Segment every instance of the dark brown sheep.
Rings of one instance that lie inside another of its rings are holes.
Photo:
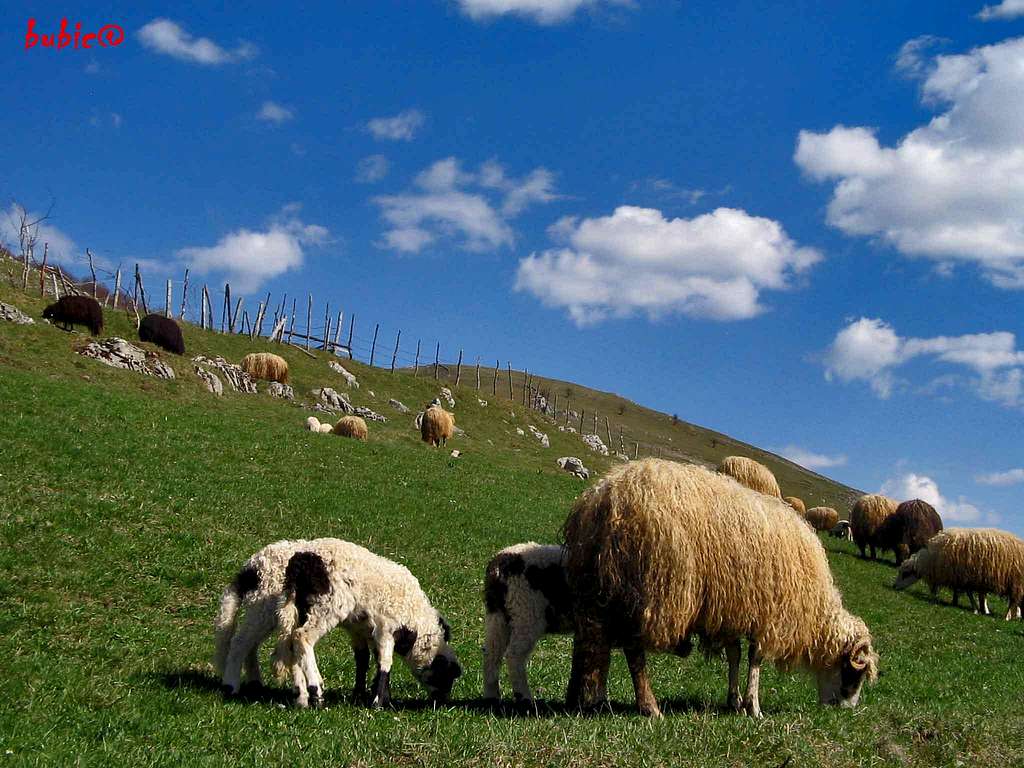
[[[175,354],[181,355],[185,354],[185,346],[180,328],[174,320],[158,314],[150,314],[141,320],[138,333],[140,340],[144,342],[151,342],[164,349]]]
[[[42,316],[56,324],[62,324],[66,330],[70,330],[72,325],[82,325],[87,326],[93,336],[97,336],[103,331],[104,323],[102,310],[98,302],[94,298],[83,296],[64,296],[54,303],[46,307]]]
[[[886,519],[877,530],[874,539],[880,550],[890,550],[894,552],[896,564],[899,565],[911,555],[924,548],[929,540],[943,529],[943,524],[939,515],[932,505],[920,499],[914,499],[900,503],[895,512]]]

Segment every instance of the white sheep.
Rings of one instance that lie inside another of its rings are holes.
[[[500,700],[500,665],[504,656],[517,703],[534,703],[526,672],[527,663],[539,639],[546,634],[570,634],[573,628],[570,596],[567,585],[562,547],[557,545],[543,545],[530,542],[512,546],[502,550],[491,559],[486,570],[484,594],[485,603],[484,698],[493,704]]]
[[[408,569],[352,543],[330,538],[309,541],[292,555],[285,569],[283,591],[277,614],[282,634],[275,653],[275,662],[290,669],[297,693],[297,704],[301,707],[322,702],[323,682],[315,661],[314,647],[320,638],[339,624],[348,632],[356,657],[355,697],[363,696],[371,647],[377,660],[378,671],[372,686],[371,705],[380,709],[390,704],[390,673],[394,654],[400,656],[434,701],[446,701],[462,669],[450,644],[450,629]]]

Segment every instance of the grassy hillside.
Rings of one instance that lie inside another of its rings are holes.
[[[768,668],[762,676],[763,722],[724,713],[725,661],[657,657],[653,684],[669,716],[655,723],[634,715],[625,663],[616,656],[609,686],[617,715],[580,719],[558,705],[568,678],[570,642],[565,636],[543,640],[530,667],[531,684],[546,705],[537,719],[487,713],[481,710],[482,570],[492,552],[518,540],[552,541],[582,483],[555,470],[554,457],[575,453],[597,471],[609,466],[536,414],[463,388],[456,392],[458,422],[468,433],[449,444],[465,452],[458,461],[419,442],[408,417],[387,407],[393,396],[415,409],[438,392],[434,381],[351,366],[363,385],[352,397],[389,417],[366,444],[302,431],[306,410],[259,395],[214,397],[201,389],[185,360],[169,359],[180,378],[164,383],[73,355],[84,335],[63,333],[43,323],[21,328],[4,323],[0,327],[0,641],[6,686],[0,706],[0,758],[8,765],[607,765],[1006,765],[1020,763],[1024,721],[1019,704],[1021,627],[932,603],[924,588],[893,594],[891,565],[860,561],[849,545],[826,541],[832,566],[849,608],[865,618],[876,638],[884,675],[855,712],[819,708],[809,678]],[[279,687],[252,701],[224,703],[209,664],[212,618],[219,592],[250,553],[273,539],[316,535],[343,536],[408,565],[453,624],[454,642],[467,670],[449,707],[430,712],[406,669],[393,674],[396,710],[378,713],[352,706],[343,697],[354,674],[348,643],[338,630],[317,648],[331,706],[321,711],[295,711]],[[711,462],[725,439],[627,404],[634,428],[668,436],[680,452]],[[343,386],[321,352],[316,360],[288,351],[298,396],[317,386]],[[236,358],[266,344],[186,329],[188,351]],[[808,497],[840,498],[849,491],[807,474]],[[3,286],[0,297],[38,317],[42,303]],[[550,450],[515,432],[529,421],[551,436]],[[133,337],[124,315],[110,314],[107,333]],[[801,479],[790,466],[773,464],[786,490]]]

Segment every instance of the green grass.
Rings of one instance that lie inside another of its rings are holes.
[[[538,416],[499,400],[481,408],[472,390],[456,390],[458,419],[468,435],[449,444],[465,452],[458,461],[419,442],[410,421],[387,408],[389,396],[416,408],[436,394],[436,382],[353,365],[363,387],[352,398],[394,419],[372,429],[368,444],[303,432],[306,410],[259,395],[215,397],[201,390],[185,361],[170,358],[179,378],[167,383],[106,367],[71,352],[84,339],[41,324],[24,328],[0,327],[0,643],[5,685],[0,707],[0,765],[554,765],[705,766],[1004,765],[1021,763],[1021,626],[932,603],[923,588],[893,594],[891,565],[860,561],[850,546],[827,540],[831,563],[849,608],[864,617],[874,633],[884,675],[855,712],[819,708],[809,678],[767,669],[762,678],[763,722],[723,713],[725,662],[657,657],[653,683],[668,717],[654,723],[634,715],[628,676],[620,655],[614,659],[610,690],[617,714],[583,719],[560,711],[569,665],[569,638],[546,638],[534,657],[529,676],[536,693],[552,706],[533,719],[481,712],[482,569],[494,550],[527,539],[552,542],[581,484],[553,469],[554,456],[584,453],[575,437],[559,433]],[[342,699],[354,675],[348,644],[339,630],[317,648],[331,706],[316,712],[290,709],[282,689],[256,701],[224,703],[209,664],[212,618],[220,591],[250,553],[278,537],[345,537],[408,565],[453,625],[455,645],[468,671],[455,687],[453,707],[424,710],[422,693],[404,668],[393,676],[396,710],[371,713]],[[223,354],[231,360],[267,344],[185,329],[190,353]],[[324,361],[289,351],[297,393],[339,381]],[[514,431],[531,419],[553,439],[549,451]],[[38,316],[42,303],[2,285],[0,297]],[[133,338],[125,316],[108,313],[108,333]],[[591,454],[583,458],[598,470],[609,466]],[[823,492],[841,496],[842,487],[823,485]]]

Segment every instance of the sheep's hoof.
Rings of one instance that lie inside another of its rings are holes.
[[[657,705],[646,705],[639,708],[639,715],[653,719],[662,719],[664,716]]]
[[[238,693],[233,686],[225,684],[221,685],[221,691],[225,699],[229,700],[237,698]]]
[[[382,710],[386,708],[390,705],[390,700],[386,698],[380,697],[375,697],[372,701],[370,705],[372,709],[377,710]]]
[[[748,716],[754,719],[763,719],[763,714],[758,704],[753,702],[747,702],[744,706],[744,710]]]
[[[730,695],[727,700],[726,707],[729,710],[735,713],[740,714],[745,711],[742,697],[737,695]]]
[[[308,697],[309,701],[309,706],[313,708],[323,708],[324,704],[323,692],[322,688],[315,686],[307,686]]]

